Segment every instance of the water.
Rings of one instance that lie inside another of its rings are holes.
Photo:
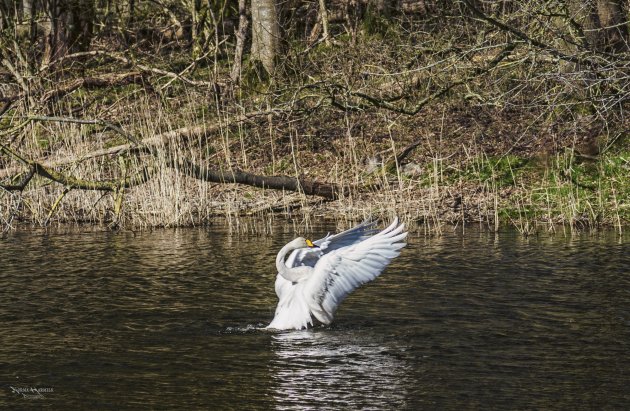
[[[630,398],[630,237],[620,238],[613,233],[567,237],[524,238],[510,231],[496,235],[482,232],[448,233],[439,238],[411,237],[409,246],[379,279],[356,292],[344,302],[332,326],[306,331],[276,333],[258,330],[272,319],[276,299],[273,289],[275,252],[295,235],[289,227],[278,226],[274,237],[230,236],[222,229],[159,230],[152,232],[16,232],[0,240],[0,409],[307,409],[312,410],[345,409],[629,409]]]

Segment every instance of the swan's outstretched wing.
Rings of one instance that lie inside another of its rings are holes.
[[[346,247],[364,240],[379,231],[373,228],[377,222],[369,219],[350,229],[334,235],[328,234],[323,238],[313,242],[319,248],[304,248],[292,251],[285,264],[289,267],[295,267],[304,265],[314,267],[318,260],[324,255],[341,248]]]
[[[325,325],[330,323],[337,308],[348,295],[359,286],[376,278],[393,259],[400,254],[399,250],[406,245],[404,241],[408,233],[404,231],[404,224],[399,224],[397,218],[390,226],[379,233],[360,242],[344,248],[340,248],[322,256],[315,266],[313,274],[306,281],[304,293],[307,297],[309,306],[314,316]]]

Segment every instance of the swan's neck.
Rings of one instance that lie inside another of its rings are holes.
[[[287,280],[293,282],[297,282],[306,277],[311,272],[310,267],[297,267],[289,268],[285,263],[285,259],[286,255],[296,249],[290,242],[282,248],[279,252],[276,259],[276,267],[279,274]]]

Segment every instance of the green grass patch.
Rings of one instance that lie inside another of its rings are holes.
[[[483,182],[481,183],[491,182],[495,183],[497,187],[504,187],[516,185],[518,179],[526,170],[529,163],[528,159],[510,155],[497,158],[487,157],[475,157],[465,168],[461,174],[461,178],[468,181]]]
[[[603,222],[617,224],[630,221],[630,153],[626,152],[604,155],[595,161],[582,161],[574,156],[572,151],[568,150],[557,157],[542,179],[537,182],[539,189],[532,189],[531,197],[535,206],[545,211],[547,215],[554,216],[570,221],[584,219],[596,222]]]

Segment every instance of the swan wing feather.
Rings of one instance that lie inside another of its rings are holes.
[[[375,234],[379,230],[373,229],[378,222],[368,219],[360,224],[352,228],[337,234],[331,235],[329,232],[325,237],[313,242],[318,248],[303,248],[295,250],[290,254],[286,262],[287,267],[295,267],[304,265],[314,267],[322,256],[331,252],[360,242]]]
[[[404,224],[399,224],[396,218],[393,223],[387,228],[375,235],[358,242],[352,243],[345,247],[338,248],[322,256],[315,266],[312,275],[305,282],[304,292],[308,299],[308,303],[312,313],[318,320],[325,324],[332,322],[334,314],[338,307],[349,294],[361,285],[373,280],[379,276],[392,259],[399,255],[400,249],[407,245],[404,241],[408,233],[404,231]]]

